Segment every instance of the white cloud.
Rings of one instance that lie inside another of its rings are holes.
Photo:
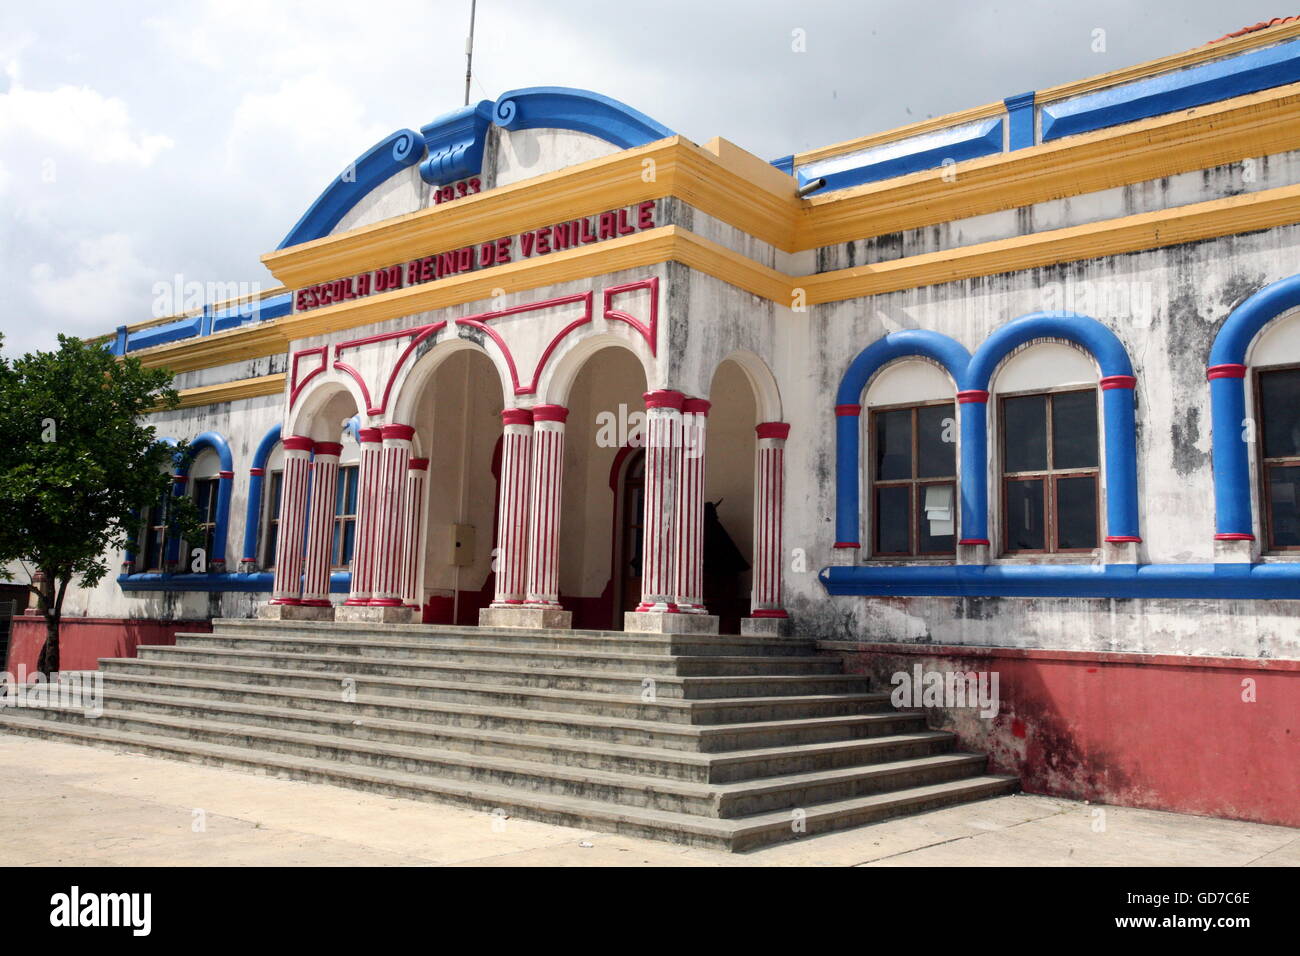
[[[130,236],[119,232],[67,242],[71,249],[70,262],[60,269],[48,262],[35,263],[29,270],[30,292],[37,305],[64,330],[90,335],[107,332],[121,322],[136,321],[146,317],[147,292],[158,270],[148,268],[137,256]]]
[[[140,132],[134,128],[126,103],[115,97],[106,97],[92,88],[63,85],[51,90],[28,89],[19,82],[17,64],[12,61],[7,69],[10,79],[9,91],[0,94],[0,139],[8,152],[23,144],[61,149],[97,163],[127,163],[150,166],[160,152],[173,146],[173,140],[165,135]]]

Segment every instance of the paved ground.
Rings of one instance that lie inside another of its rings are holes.
[[[430,865],[513,866],[994,865],[1300,865],[1300,830],[1117,807],[1100,808],[1061,799],[1025,795],[997,798],[743,854],[728,854],[518,820],[494,821],[489,814],[70,744],[0,734],[0,865]]]

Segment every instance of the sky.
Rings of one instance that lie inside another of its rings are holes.
[[[416,128],[463,103],[469,0],[198,0],[6,3],[0,4],[0,330],[6,355],[55,347],[59,331],[88,338],[156,315],[159,283],[276,283],[258,257],[274,248],[335,175],[378,140],[401,128]],[[1102,0],[807,0],[777,4],[756,0],[614,0],[478,0],[472,98],[493,100],[509,89],[550,84],[590,89],[617,98],[697,143],[720,135],[768,160],[1190,49],[1251,23],[1298,12],[1270,2]]]

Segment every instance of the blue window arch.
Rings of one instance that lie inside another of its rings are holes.
[[[1212,465],[1216,511],[1216,540],[1254,540],[1254,526],[1249,473],[1249,454],[1244,425],[1248,413],[1245,391],[1246,355],[1250,344],[1270,321],[1300,305],[1300,274],[1275,282],[1254,293],[1230,313],[1217,335],[1210,351],[1207,373],[1210,388],[1212,435]]]
[[[240,571],[251,571],[256,567],[262,510],[262,503],[266,464],[275,446],[281,439],[282,424],[276,424],[267,431],[259,442],[251,462],[243,550],[240,566]]]
[[[205,431],[188,443],[190,455],[177,463],[175,491],[178,496],[184,493],[184,486],[192,461],[202,449],[209,448],[217,454],[219,461],[219,469],[216,509],[214,520],[212,555],[208,556],[207,566],[209,571],[219,573],[226,571],[226,547],[228,532],[230,502],[233,484],[233,462],[229,444],[219,432]],[[168,560],[174,564],[178,559],[179,539],[173,538],[169,543]]]

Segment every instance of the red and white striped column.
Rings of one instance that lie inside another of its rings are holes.
[[[402,598],[404,606],[419,611],[423,604],[423,561],[425,549],[425,526],[428,468],[430,461],[426,458],[413,458],[409,460],[406,483],[405,528],[402,550],[404,556]]]
[[[533,476],[530,502],[529,565],[526,604],[536,607],[558,608],[559,545],[565,434],[568,409],[558,405],[538,405],[533,408]]]
[[[309,483],[310,455],[314,444],[311,438],[300,436],[290,436],[282,441],[284,453],[279,517],[271,605],[301,605],[303,562],[303,544]]]
[[[496,588],[492,607],[513,607],[523,604],[527,596],[529,513],[533,442],[533,413],[530,409],[510,408],[502,411],[504,430],[499,486],[500,490],[496,554],[494,560]]]
[[[646,404],[642,580],[642,598],[636,612],[677,612],[675,601],[675,546],[673,524],[681,459],[681,440],[683,393],[669,390],[656,390],[644,394]]]
[[[784,491],[784,448],[790,427],[788,423],[768,422],[756,426],[757,440],[754,511],[754,553],[751,616],[757,618],[784,618],[788,616],[782,605],[783,540],[782,534]]]
[[[302,604],[311,607],[329,607],[329,585],[335,510],[335,500],[341,444],[330,442],[315,442],[314,447],[314,459],[311,465],[311,484]]]
[[[361,428],[358,432],[360,451],[358,479],[356,528],[351,573],[351,583],[349,596],[345,604],[349,606],[364,606],[369,604],[373,593],[374,543],[378,501],[377,491],[380,468],[382,434],[380,428]]]
[[[677,490],[674,518],[675,554],[676,559],[675,604],[684,613],[707,614],[703,591],[703,558],[706,425],[711,402],[697,398],[685,398],[682,407],[682,433],[680,475]]]
[[[373,592],[369,605],[379,607],[401,607],[403,602],[405,555],[404,548],[407,478],[415,428],[404,424],[389,424],[382,427],[382,447],[376,491],[378,503],[375,520]]]

